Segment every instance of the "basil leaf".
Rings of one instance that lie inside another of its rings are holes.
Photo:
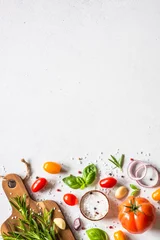
[[[83,171],[83,177],[87,185],[91,184],[95,179],[97,174],[97,169],[95,165],[93,164],[91,164],[87,166]]]
[[[86,231],[86,232],[90,240],[108,240],[108,235],[102,230],[98,228],[92,228]]]
[[[86,186],[85,180],[81,177],[76,177],[77,184],[78,182],[80,185],[80,189],[84,189]]]
[[[137,196],[140,192],[140,190],[135,190],[131,192],[131,196]]]
[[[74,177],[76,176],[71,175],[67,177],[62,179],[64,183],[68,185],[70,187],[74,189],[78,189],[83,185],[79,178],[81,177]],[[77,178],[78,178],[78,182],[77,179]]]
[[[135,186],[136,185],[130,184],[130,185],[131,190],[132,189],[138,190],[140,189]]]

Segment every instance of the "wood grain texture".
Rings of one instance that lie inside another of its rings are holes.
[[[44,201],[40,202],[37,202],[31,199],[22,180],[18,175],[14,174],[10,174],[6,176],[2,183],[3,188],[9,201],[13,198],[17,196],[24,196],[22,195],[26,194],[26,201],[28,206],[36,212],[39,212],[44,210],[45,209],[49,210],[53,208],[55,208],[54,215],[53,213],[53,218],[61,218],[65,219],[61,210],[57,203],[53,201],[49,200]],[[6,233],[11,230],[10,225],[14,228],[14,226],[16,226],[18,222],[17,218],[21,216],[20,215],[18,211],[14,208],[12,206],[12,213],[10,217],[2,224],[1,229],[1,233]],[[75,240],[73,234],[68,225],[67,226],[65,230],[60,230],[59,233],[62,239],[63,240]],[[8,184],[9,180],[15,180],[16,182],[16,186],[13,188],[9,188]]]

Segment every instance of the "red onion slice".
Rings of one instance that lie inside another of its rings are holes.
[[[137,182],[140,186],[150,188],[154,187],[158,184],[160,177],[158,170],[153,166],[151,165],[146,165],[146,167],[147,171],[145,175],[142,179],[138,180],[137,181]],[[143,167],[142,166],[138,168],[140,169],[137,169],[137,170],[135,174],[137,178],[139,176],[137,175],[142,175],[144,171]]]
[[[128,170],[128,175],[131,179],[136,180],[140,180],[144,178],[146,174],[147,170],[146,163],[143,162],[138,160],[132,160],[128,166],[127,172]],[[138,176],[138,174],[136,177],[137,168],[137,166],[139,170],[140,167],[144,169],[144,172],[140,175],[142,176]]]
[[[74,228],[75,230],[79,230],[81,226],[81,222],[80,218],[76,218],[74,221]]]

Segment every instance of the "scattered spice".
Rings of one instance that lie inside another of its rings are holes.
[[[110,229],[113,229],[113,226],[109,226]]]
[[[80,174],[82,174],[82,172],[80,171],[77,172]]]
[[[61,189],[57,189],[57,192],[61,192]]]

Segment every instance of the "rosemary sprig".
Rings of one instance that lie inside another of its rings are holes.
[[[11,205],[19,212],[22,218],[19,218],[17,226],[15,226],[15,229],[7,233],[2,233],[2,235],[3,239],[8,240],[59,240],[60,238],[53,222],[53,215],[54,209],[49,210],[51,211],[44,210],[44,212],[38,213],[40,214],[33,212],[35,211],[30,210],[29,206],[27,206],[26,201],[26,195],[23,195],[23,197],[18,196],[14,198],[10,201]]]
[[[123,153],[121,157],[118,161],[113,155],[109,155],[111,156],[111,159],[107,159],[111,162],[118,168],[122,171],[124,171],[122,169],[123,167],[125,155]]]
[[[140,188],[139,188],[136,186],[132,184],[130,184],[130,187],[133,191],[131,193],[132,196],[138,195],[140,192]]]

